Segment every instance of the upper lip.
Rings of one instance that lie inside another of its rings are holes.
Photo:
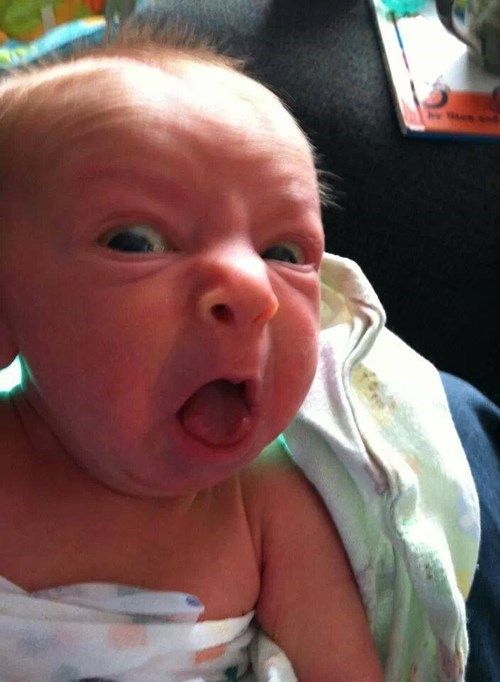
[[[222,376],[215,380],[225,380],[236,385],[244,384],[244,396],[247,407],[250,410],[254,408],[258,401],[258,388],[260,382],[254,377],[224,376]]]
[[[202,387],[213,382],[220,381],[227,381],[235,385],[239,385],[243,384],[244,392],[244,400],[249,411],[254,411],[259,402],[262,382],[257,375],[239,374],[222,374],[212,375],[207,377],[203,377],[201,381],[190,386],[177,412],[179,412],[188,400],[192,396]]]

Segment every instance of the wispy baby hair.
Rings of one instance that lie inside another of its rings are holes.
[[[41,93],[46,98],[51,98],[50,88],[43,94],[46,85],[68,70],[66,64],[72,64],[77,73],[91,59],[122,58],[165,69],[178,58],[212,64],[246,75],[245,61],[229,54],[223,43],[189,25],[150,19],[134,18],[125,22],[116,30],[110,30],[99,46],[80,46],[68,55],[54,55],[36,64],[9,72],[7,76],[0,80],[0,198],[6,183],[6,175],[10,166],[10,157],[15,153],[18,159],[23,154],[22,141],[17,124],[24,110],[32,108],[32,96]],[[323,206],[335,204],[337,194],[325,172],[320,170],[318,176],[320,199]],[[311,144],[312,157],[318,158]]]
[[[47,101],[55,93],[45,86],[67,71],[67,65],[71,64],[77,69],[73,73],[78,75],[78,66],[91,59],[108,58],[123,58],[162,68],[179,58],[209,63],[243,73],[243,60],[226,55],[216,41],[205,35],[201,35],[191,27],[171,22],[128,20],[117,30],[110,31],[100,45],[86,46],[82,44],[66,55],[56,53],[36,63],[6,72],[0,78],[0,195],[6,184],[6,178],[12,154],[21,155],[23,141],[19,135],[18,122],[24,111],[32,109],[33,95],[38,94]]]

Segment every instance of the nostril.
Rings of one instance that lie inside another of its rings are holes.
[[[213,316],[217,321],[224,322],[230,322],[234,320],[234,315],[230,308],[225,304],[216,304],[211,307],[211,312]]]

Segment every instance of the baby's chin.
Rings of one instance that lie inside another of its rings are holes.
[[[73,458],[78,467],[96,484],[116,493],[133,497],[154,498],[178,498],[190,496],[214,487],[233,477],[260,454],[267,443],[262,443],[247,444],[245,449],[237,445],[225,448],[211,448],[201,443],[198,447],[191,447],[180,456],[179,452],[160,453],[154,457],[136,453],[125,460],[108,454],[99,462],[82,455]],[[107,466],[102,466],[103,460]]]
[[[128,473],[124,472],[111,474],[93,471],[86,469],[86,472],[94,482],[111,492],[130,497],[137,498],[162,499],[178,499],[192,497],[202,492],[215,487],[235,476],[238,472],[232,472],[225,475],[220,474],[203,477],[197,476],[191,480],[187,477],[174,480],[172,476],[162,481],[157,477],[149,476],[141,472]]]

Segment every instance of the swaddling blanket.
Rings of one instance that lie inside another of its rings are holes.
[[[479,504],[470,469],[453,424],[440,378],[436,369],[386,328],[384,310],[367,280],[353,261],[326,255],[322,267],[322,325],[319,367],[312,387],[298,415],[284,435],[291,455],[320,493],[340,533],[356,577],[388,682],[462,680],[468,649],[464,600],[471,586],[479,549]]]
[[[193,595],[105,583],[89,583],[52,588],[29,593],[0,576],[0,682],[146,682],[233,682],[237,680],[265,682],[294,682],[296,678],[288,660],[281,650],[262,633],[255,636],[256,630],[252,624],[253,612],[234,618],[217,621],[196,622],[204,609],[202,603]]]
[[[479,536],[478,501],[467,461],[452,423],[437,370],[384,328],[385,316],[377,297],[357,266],[350,261],[326,255],[322,265],[322,325],[318,373],[299,413],[280,441],[320,493],[343,539],[357,580],[388,682],[426,682],[463,679],[467,648],[464,599],[470,587],[477,559]],[[253,613],[227,620],[196,622],[204,608],[195,596],[177,593],[157,592],[127,586],[95,584],[60,587],[30,594],[0,577],[0,682],[70,682],[96,680],[111,682],[195,682],[242,679],[263,682],[292,682],[296,679],[285,655],[252,624]]]

